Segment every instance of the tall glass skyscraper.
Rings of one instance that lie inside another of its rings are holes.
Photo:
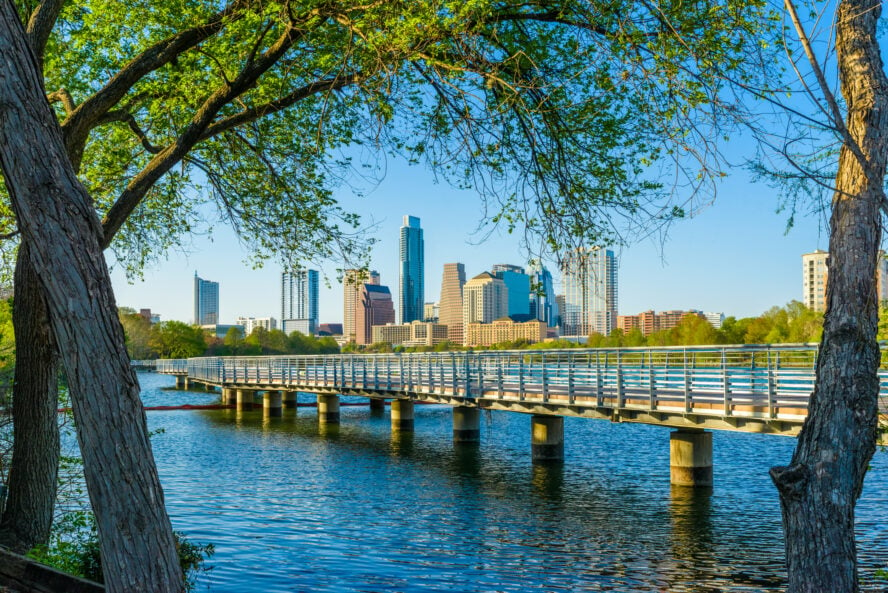
[[[219,283],[201,279],[195,271],[194,282],[194,323],[197,325],[215,325],[219,323]]]
[[[607,335],[616,328],[617,308],[617,261],[612,251],[599,247],[579,248],[567,254],[563,263],[564,308],[561,312],[562,324],[562,336],[587,336],[593,332]]]
[[[318,324],[319,312],[319,274],[317,270],[301,269],[282,273],[282,310],[281,317],[282,323],[287,320],[309,320],[309,327],[316,328]]]
[[[420,219],[412,216],[403,216],[403,226],[400,229],[400,275],[399,279],[400,297],[400,315],[401,323],[407,323],[417,320],[422,320],[424,315],[424,251],[423,232],[420,226]]]
[[[528,267],[531,281],[530,302],[530,313],[535,319],[546,322],[548,327],[554,327],[558,325],[559,312],[551,273],[539,261],[532,261]]]

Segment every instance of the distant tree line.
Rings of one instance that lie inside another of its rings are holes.
[[[333,338],[308,336],[295,332],[288,336],[281,330],[269,330],[259,327],[246,337],[236,328],[231,328],[223,339],[211,335],[199,327],[176,321],[167,321],[153,324],[132,309],[119,308],[119,316],[125,332],[127,349],[131,359],[138,360],[180,358],[207,356],[239,356],[305,354],[324,354],[339,353],[339,346]]]

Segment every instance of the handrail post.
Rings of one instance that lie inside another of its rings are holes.
[[[575,402],[574,380],[575,358],[574,354],[569,352],[567,355],[567,382],[568,400],[569,404],[574,404]]]
[[[471,398],[471,374],[470,357],[475,353],[467,353],[464,359],[465,383],[465,387],[464,398]]]
[[[540,354],[540,375],[541,387],[542,401],[545,403],[549,401],[549,392],[547,379],[546,372],[546,367],[545,354]]]
[[[683,366],[684,388],[684,409],[685,413],[689,413],[692,411],[691,388],[691,384],[690,369],[688,363],[687,349],[683,348]]]
[[[620,351],[618,350],[616,354],[617,359],[616,364],[616,378],[617,400],[617,408],[622,409],[625,404],[625,395],[623,383],[622,360]]]
[[[519,400],[524,402],[525,398],[525,391],[524,368],[524,355],[519,353],[518,358],[518,382]]]
[[[776,418],[776,385],[775,370],[772,365],[771,352],[769,347],[767,354],[767,396],[768,418]]]
[[[498,398],[502,399],[504,395],[503,382],[503,360],[501,356],[497,358],[497,390]]]
[[[731,416],[730,383],[730,379],[727,364],[726,349],[722,348],[722,370],[723,390],[723,394],[724,416]]]
[[[656,410],[656,396],[655,375],[653,359],[653,352],[649,350],[648,353],[649,371],[648,375],[649,383],[649,410]]]
[[[595,353],[596,359],[596,396],[597,400],[596,403],[598,407],[603,407],[604,403],[603,383],[602,378],[601,372],[600,357],[600,351]]]

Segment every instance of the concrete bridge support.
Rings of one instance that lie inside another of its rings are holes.
[[[480,411],[477,407],[459,406],[453,407],[453,439],[454,443],[478,443],[480,440]]]
[[[531,420],[531,439],[532,461],[536,463],[561,463],[564,459],[564,445],[563,426],[564,418],[559,416],[532,415]]]
[[[683,486],[711,487],[713,483],[712,438],[712,433],[700,430],[678,430],[670,433],[670,478],[672,484]]]
[[[227,405],[235,405],[237,401],[237,390],[230,388],[226,388],[222,387],[222,402]]]
[[[298,391],[283,391],[282,404],[284,408],[297,408],[297,399]]]
[[[414,428],[414,403],[409,400],[394,399],[391,403],[391,425],[393,431],[413,432]]]
[[[264,393],[263,402],[263,410],[265,415],[272,417],[282,417],[282,396],[280,391],[268,391]]]
[[[318,419],[321,424],[340,424],[340,403],[339,396],[334,394],[317,394],[317,401]]]
[[[243,389],[236,389],[236,403],[238,411],[248,411],[253,409],[255,395],[253,390]]]
[[[369,408],[371,412],[381,412],[385,410],[385,400],[380,398],[369,398]]]
[[[188,390],[188,377],[185,375],[176,375],[176,389],[181,389]]]

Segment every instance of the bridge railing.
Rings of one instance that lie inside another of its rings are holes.
[[[385,354],[366,354],[246,357],[212,357],[157,361],[157,371],[175,374],[186,373],[193,379],[221,385],[286,386],[291,388],[445,396],[473,400],[477,398],[657,410],[667,410],[735,416],[801,418],[806,412],[808,398],[813,390],[817,345],[767,345],[600,349],[538,350]],[[881,378],[888,388],[888,378]]]

